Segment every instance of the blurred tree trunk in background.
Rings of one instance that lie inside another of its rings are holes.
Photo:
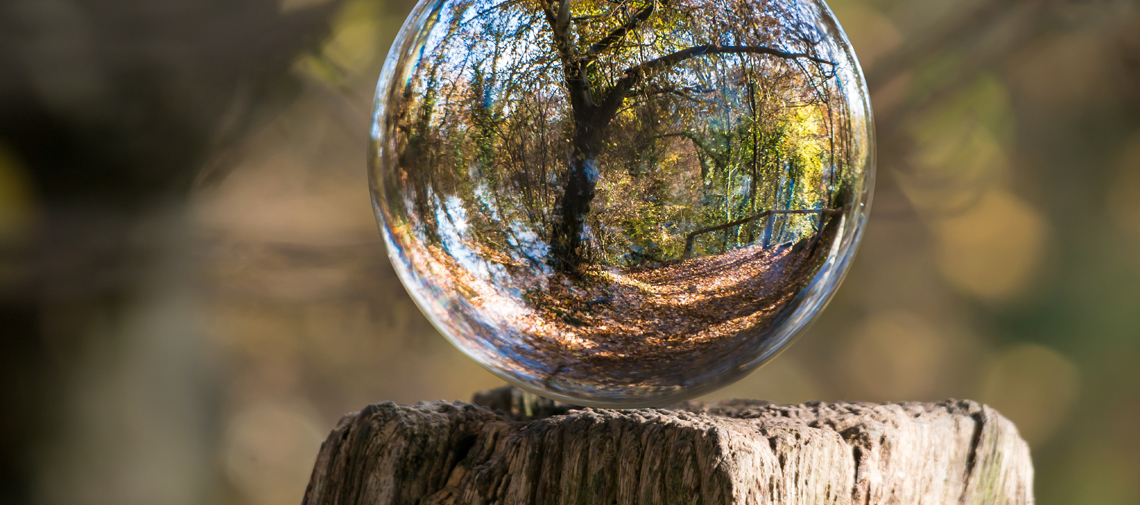
[[[172,333],[163,325],[131,329],[122,327],[143,299],[162,316],[179,295],[155,289],[155,278],[180,270],[169,258],[185,258],[184,199],[204,163],[236,141],[294,95],[299,85],[289,71],[296,57],[324,37],[335,1],[284,12],[279,1],[13,0],[0,6],[0,191],[0,271],[0,504],[32,502],[33,464],[53,458],[83,462],[83,447],[70,447],[64,455],[45,454],[48,440],[57,440],[77,405],[132,437],[145,436],[146,423],[177,420],[177,411],[146,419],[146,408],[210,410],[205,398],[155,398],[156,391],[128,393],[126,398],[74,398],[71,383],[96,380],[99,367],[158,367],[170,381],[207,379],[191,326]],[[171,496],[156,484],[136,498],[139,503],[155,503]],[[56,497],[76,495],[98,500],[97,489],[61,489]],[[184,435],[210,436],[207,424],[195,425],[192,418]],[[200,396],[205,388],[176,387],[170,390]],[[176,365],[160,361],[178,354],[185,357]],[[137,389],[139,377],[118,378]],[[113,487],[116,482],[86,482],[92,486]],[[134,428],[123,419],[141,415]],[[191,454],[171,454],[174,458],[195,459]],[[101,478],[93,467],[87,480]],[[102,475],[109,480],[126,476]]]

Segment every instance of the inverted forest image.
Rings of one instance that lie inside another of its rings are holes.
[[[373,133],[372,188],[394,262],[419,304],[461,348],[515,380],[557,391],[589,391],[598,396],[660,395],[729,373],[745,373],[775,354],[826,303],[853,251],[869,194],[873,136],[868,101],[855,58],[826,8],[813,2],[666,0],[637,1],[449,0],[423,4],[396,44],[378,92]]]

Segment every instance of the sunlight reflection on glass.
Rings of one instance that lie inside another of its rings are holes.
[[[395,269],[422,310],[455,345],[500,377],[541,394],[584,405],[656,405],[699,395],[737,380],[778,354],[824,307],[846,272],[867,215],[874,170],[874,138],[867,92],[854,54],[825,4],[814,2],[754,1],[581,1],[556,4],[524,0],[433,0],[417,5],[394,44],[378,84],[370,172],[374,201]]]

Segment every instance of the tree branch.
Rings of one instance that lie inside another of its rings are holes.
[[[570,0],[538,0],[553,35],[553,43],[566,64],[573,64],[576,58],[574,54],[573,47],[569,40],[568,27],[570,20],[570,10],[569,6]]]
[[[767,211],[719,225],[700,229],[689,233],[686,237],[686,243],[683,258],[687,259],[691,256],[694,239],[698,236],[702,234],[725,229],[740,225],[756,220],[765,218],[771,215],[812,214],[820,214],[833,216],[842,213],[842,209],[838,208],[834,209],[809,209],[787,210],[773,210]]]
[[[579,60],[575,46],[571,43],[569,31],[570,17],[570,0],[538,0],[552,33],[553,44],[559,53],[567,87],[568,97],[576,114],[585,114],[595,108],[593,98],[583,74],[583,66]]]
[[[518,3],[520,3],[524,0],[505,0],[497,4],[477,12],[473,17],[478,18],[504,7]]]
[[[612,118],[629,92],[648,77],[694,57],[718,54],[757,54],[768,55],[784,59],[803,59],[834,66],[836,63],[805,53],[793,53],[764,46],[727,46],[715,44],[706,44],[685,49],[633,66],[626,70],[623,77],[617,81],[601,105],[599,117],[603,125]]]
[[[611,48],[623,39],[628,32],[635,29],[642,23],[649,19],[656,10],[658,4],[657,0],[652,0],[649,4],[635,15],[631,17],[621,26],[591,46],[588,50],[585,57],[588,60],[592,60],[598,55]]]
[[[568,38],[567,29],[569,24],[570,16],[570,0],[560,0],[558,13],[554,30],[556,36],[566,39],[568,44]]]

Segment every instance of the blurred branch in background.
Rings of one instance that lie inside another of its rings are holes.
[[[364,167],[372,89],[385,53],[412,3],[375,1],[115,1],[15,0],[0,6],[0,324],[0,503],[297,503],[320,441],[340,414],[373,402],[465,398],[497,381],[451,348],[415,309],[388,266],[370,209]],[[1140,503],[1140,370],[1133,364],[1140,350],[1140,50],[1140,9],[1134,1],[1062,1],[836,0],[831,3],[863,62],[877,114],[880,178],[864,245],[843,289],[809,334],[780,359],[718,395],[792,402],[810,400],[936,400],[952,396],[988,401],[1017,423],[1034,450],[1040,503]]]

